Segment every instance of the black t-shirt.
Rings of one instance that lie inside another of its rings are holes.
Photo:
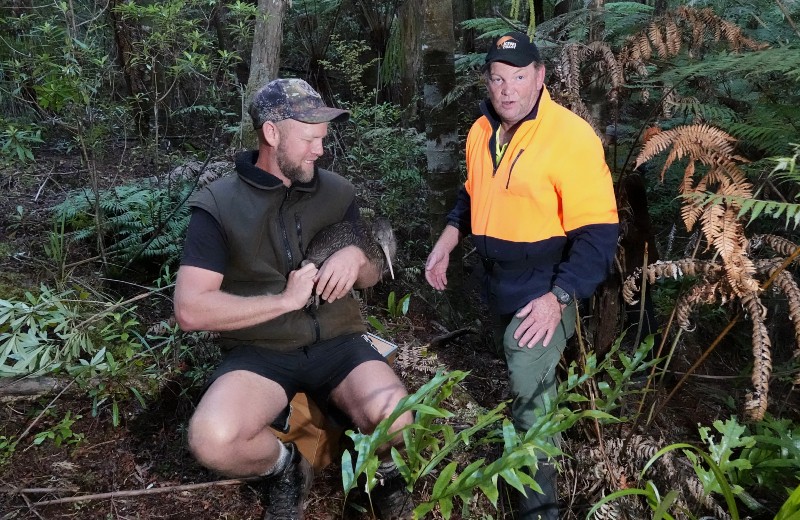
[[[200,208],[193,208],[184,244],[183,253],[181,264],[201,268],[223,274],[227,265],[228,257],[228,245],[224,232],[217,221],[206,211]]]

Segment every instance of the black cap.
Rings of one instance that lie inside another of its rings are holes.
[[[529,37],[525,33],[514,31],[501,36],[494,41],[490,47],[485,60],[484,70],[488,70],[490,63],[498,61],[508,63],[517,67],[525,67],[535,62],[541,63],[541,57],[538,49]]]

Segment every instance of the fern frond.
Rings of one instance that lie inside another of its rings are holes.
[[[670,56],[663,36],[661,33],[661,25],[654,22],[647,28],[647,35],[650,42],[657,52],[660,58],[666,58]]]
[[[783,270],[775,275],[774,286],[782,292],[786,296],[788,305],[789,317],[794,329],[795,341],[795,349],[800,351],[800,288],[794,278],[789,272]],[[770,277],[774,274],[777,268],[773,268],[770,272]]]
[[[688,332],[693,330],[689,317],[695,308],[702,304],[713,304],[718,300],[717,291],[720,283],[697,283],[676,302],[676,314],[675,319],[680,328]]]
[[[618,91],[624,83],[624,78],[622,69],[613,52],[607,43],[599,41],[595,41],[587,45],[581,49],[579,58],[581,62],[586,62],[590,57],[597,56],[601,57],[597,62],[601,67],[601,69],[607,76],[611,85],[611,89],[609,93],[609,100],[616,101]]]
[[[785,257],[791,256],[800,246],[782,237],[769,234],[760,234],[758,235],[754,235],[751,239],[751,247],[760,248],[762,244],[766,244],[779,255]]]
[[[629,34],[641,26],[645,26],[652,16],[653,11],[653,7],[642,3],[634,2],[613,2],[604,4],[603,11],[604,32],[603,41],[613,43],[622,43],[616,40],[622,36]]]
[[[579,58],[580,52],[577,43],[571,43],[563,46],[557,67],[561,75],[561,79],[564,85],[565,93],[569,99],[580,98],[580,77],[579,66],[580,62]]]
[[[719,204],[726,204],[738,208],[737,219],[750,215],[748,222],[750,224],[759,217],[763,216],[775,219],[785,216],[785,225],[788,229],[790,224],[796,228],[800,222],[800,204],[776,201],[755,199],[748,197],[711,193],[702,193],[698,191],[687,196],[692,199],[692,206],[703,206]]]
[[[786,151],[787,141],[787,131],[792,130],[778,120],[773,120],[773,125],[769,126],[757,126],[751,123],[739,123],[733,122],[725,125],[726,129],[733,135],[742,141],[747,143],[772,155],[778,155]]]
[[[677,84],[688,78],[696,76],[712,76],[718,74],[729,74],[735,76],[746,76],[753,79],[758,77],[776,74],[786,77],[793,81],[800,81],[800,48],[794,44],[789,46],[765,48],[755,52],[741,53],[730,53],[722,52],[711,55],[706,55],[703,60],[696,63],[685,64],[680,67],[672,67],[653,75],[653,79],[663,83]]]
[[[661,173],[661,180],[663,181],[665,173],[674,160],[687,156],[691,159],[701,161],[705,164],[720,164],[733,160],[733,145],[735,139],[720,129],[707,125],[687,125],[660,132],[645,143],[636,160],[636,168],[651,159],[672,145],[673,151],[666,161]]]
[[[767,409],[769,385],[769,380],[772,372],[771,343],[765,323],[766,313],[766,308],[761,302],[756,291],[741,296],[742,305],[748,314],[753,324],[752,339],[754,362],[752,377],[753,390],[747,394],[745,405],[745,412],[750,419],[756,421],[763,419]]]

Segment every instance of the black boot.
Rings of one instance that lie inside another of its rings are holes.
[[[542,494],[528,487],[525,488],[527,497],[519,494],[517,518],[521,520],[558,520],[559,516],[557,480],[557,469],[552,464],[540,462],[536,473],[534,479],[538,485],[542,488]]]
[[[411,519],[414,506],[411,495],[406,488],[406,482],[394,464],[381,464],[376,475],[379,482],[372,490],[370,494],[374,513],[379,520],[402,520]]]
[[[254,486],[259,490],[265,510],[263,520],[303,520],[305,504],[309,494],[314,475],[312,466],[301,454],[293,442],[285,444],[291,455],[290,463],[279,473],[266,477]]]

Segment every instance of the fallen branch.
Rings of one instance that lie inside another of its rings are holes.
[[[429,344],[429,348],[436,348],[442,346],[447,343],[463,335],[470,334],[476,334],[476,331],[470,328],[462,328],[436,337],[431,340]]]
[[[13,494],[54,494],[75,493],[80,490],[77,488],[28,488],[6,487],[0,487],[0,493],[15,495]]]
[[[25,377],[20,379],[4,381],[0,384],[0,397],[15,396],[38,396],[56,391],[62,389],[70,383],[68,379],[48,377]]]
[[[186,491],[190,491],[200,489],[219,486],[240,485],[250,481],[257,480],[262,477],[254,477],[250,478],[223,480],[196,484],[192,484],[137,490],[118,491],[103,493],[77,496],[38,502],[33,504],[34,507],[40,507],[59,504],[79,502],[85,501],[110,499],[122,497],[130,497]]]

